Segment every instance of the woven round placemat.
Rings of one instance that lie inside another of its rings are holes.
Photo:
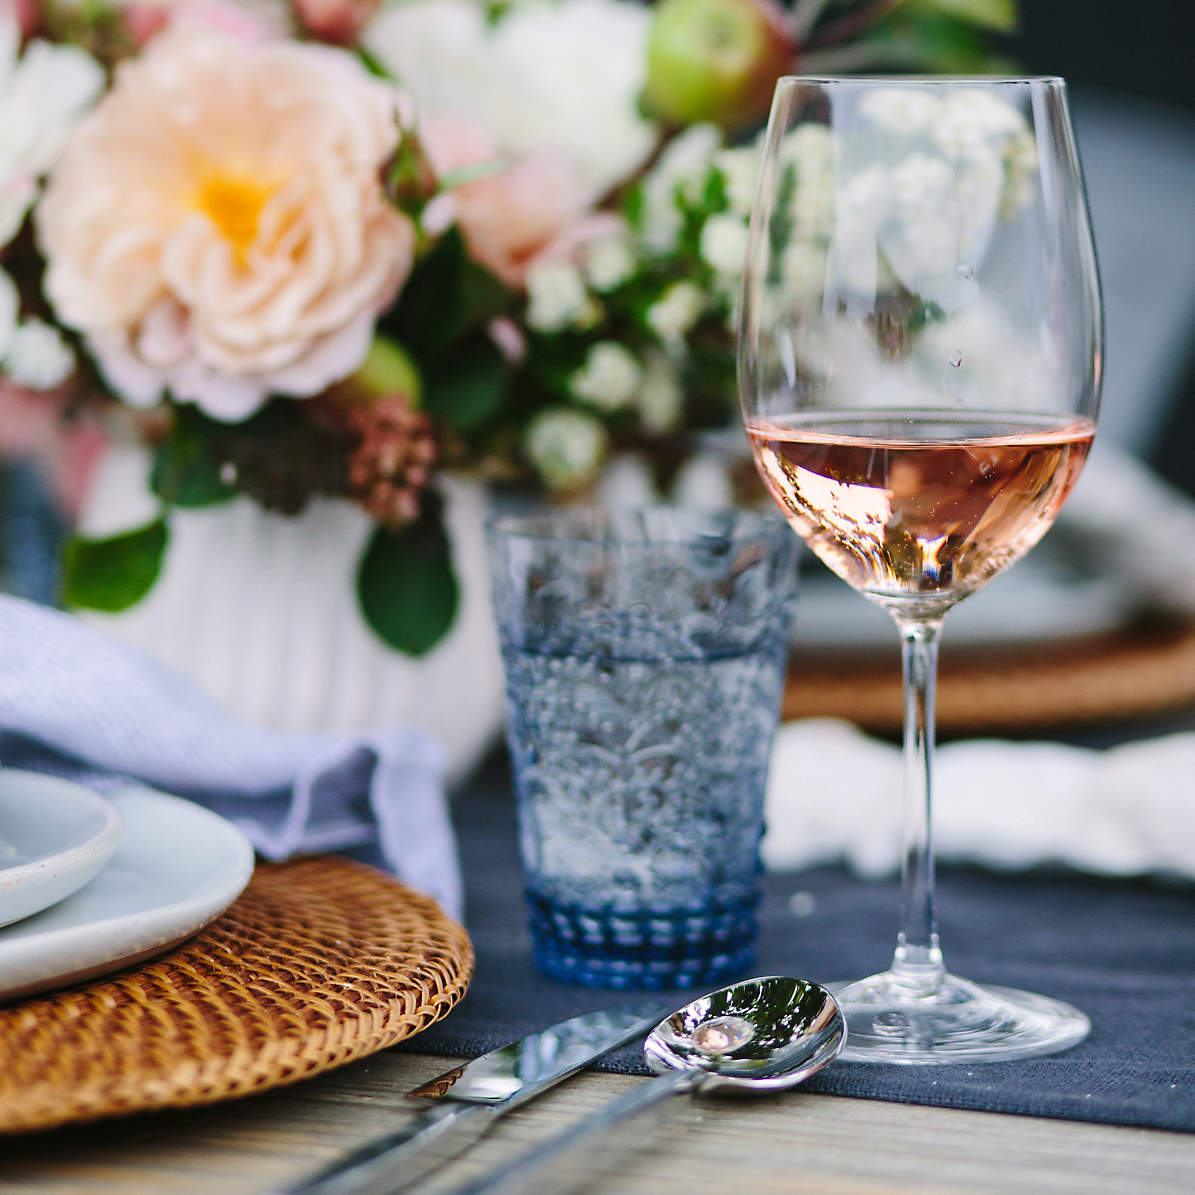
[[[16,1132],[152,1109],[210,1103],[292,1083],[386,1047],[420,1031],[447,1013],[463,995],[472,971],[473,951],[465,931],[432,901],[377,870],[337,857],[318,857],[285,864],[259,866],[242,896],[203,932],[161,958],[117,975],[0,1009],[0,1132]]]
[[[1195,623],[1175,626],[1141,625],[1112,634],[1063,644],[989,650],[951,650],[947,622],[937,694],[938,729],[948,733],[1035,733],[1042,729],[1071,727],[1155,715],[1195,704]],[[890,733],[900,729],[902,712],[899,648],[894,632],[891,651],[881,657],[793,655],[782,708],[785,719],[824,716],[847,718],[869,730]]]

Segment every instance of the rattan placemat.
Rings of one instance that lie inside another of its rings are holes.
[[[280,865],[260,865],[242,896],[208,928],[164,957],[116,975],[0,1009],[0,1132],[17,1132],[151,1109],[215,1102],[291,1083],[397,1043],[441,1018],[463,995],[473,968],[473,951],[466,933],[432,901],[377,870],[337,857],[319,857]]]
[[[1108,635],[1062,644],[988,650],[950,650],[948,622],[945,629],[937,701],[939,729],[950,733],[1025,732],[1142,717],[1172,711],[1195,703],[1195,625],[1141,625]],[[899,729],[902,715],[899,649],[895,634],[889,653],[829,658],[804,653],[791,659],[783,710],[784,718],[827,716],[847,718],[870,730],[890,733]]]

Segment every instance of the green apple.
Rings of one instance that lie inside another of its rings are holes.
[[[376,401],[400,395],[405,397],[413,408],[419,408],[422,385],[417,366],[405,348],[382,334],[376,333],[362,366],[332,389],[336,398],[347,405],[366,405]]]
[[[648,71],[644,97],[648,107],[656,116],[678,125],[710,121],[730,130],[760,118],[767,110],[777,77],[791,69],[797,46],[783,10],[771,0],[662,0],[655,10],[648,43]]]

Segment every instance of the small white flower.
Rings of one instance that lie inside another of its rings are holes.
[[[796,236],[810,240],[830,237],[835,225],[837,200],[833,177],[828,171],[822,173],[799,177],[793,195],[791,209],[794,221]]]
[[[663,434],[674,430],[680,426],[683,410],[683,393],[677,369],[667,354],[654,350],[646,357],[642,383],[636,396],[636,403],[642,425],[646,431],[656,434]]]
[[[587,245],[583,253],[582,266],[586,282],[599,294],[605,294],[619,287],[633,275],[636,263],[629,241],[623,236],[601,237]]]
[[[1025,119],[1016,108],[982,91],[963,89],[947,97],[933,122],[931,136],[938,148],[949,157],[958,159],[975,157],[986,150],[990,141],[1010,136],[1026,129]]]
[[[710,217],[703,226],[700,241],[700,252],[703,259],[718,275],[741,276],[747,251],[748,229],[739,215],[722,213]]]
[[[834,137],[827,125],[814,123],[804,123],[785,136],[782,142],[780,154],[781,161],[796,164],[799,178],[832,170],[834,162]]]
[[[781,272],[785,295],[795,302],[802,304],[819,301],[826,283],[827,253],[821,246],[805,241],[795,241],[786,248],[781,259]]]
[[[1033,192],[1029,180],[1039,171],[1037,145],[1031,132],[1026,128],[1006,139],[1003,149],[1004,182],[999,204],[999,215],[1001,219],[1011,219],[1028,201]]]
[[[641,377],[641,369],[634,356],[620,344],[610,340],[598,342],[590,348],[583,365],[571,375],[568,385],[572,395],[607,414],[626,407],[634,396]]]
[[[683,281],[672,284],[657,301],[650,306],[647,313],[647,322],[654,333],[666,344],[676,344],[689,332],[700,316],[705,306],[705,295],[694,283]]]
[[[581,273],[572,263],[560,260],[549,260],[535,264],[528,272],[526,280],[528,295],[527,323],[533,329],[547,333],[560,331],[584,318],[590,300]]]
[[[952,194],[953,172],[944,160],[921,153],[914,153],[909,155],[892,170],[890,177],[892,192],[902,213],[906,215],[943,216]]]
[[[754,147],[739,147],[720,150],[713,156],[713,163],[722,175],[731,209],[744,215],[749,214],[753,204],[760,159],[758,150]]]
[[[940,104],[937,97],[922,89],[892,87],[867,92],[859,105],[859,112],[874,124],[891,131],[918,135],[926,131],[940,111]]]
[[[17,329],[19,306],[19,294],[16,286],[11,278],[4,270],[0,269],[0,360],[2,360]]]
[[[4,371],[16,384],[36,390],[48,390],[62,384],[75,369],[75,358],[72,350],[58,329],[37,319],[30,319],[17,327],[9,342],[3,358]]]
[[[669,143],[644,181],[643,192],[642,236],[652,250],[666,252],[673,247],[682,226],[682,220],[677,201],[679,195],[692,202],[699,198],[699,189],[707,180],[714,155],[722,143],[722,134],[713,124],[692,125]]]
[[[677,474],[670,500],[681,506],[695,509],[714,510],[725,509],[734,506],[734,495],[724,455],[707,453],[698,453],[688,461]]]
[[[583,413],[560,408],[543,411],[529,424],[524,437],[524,451],[550,489],[574,488],[587,482],[594,477],[606,451],[608,442],[605,430],[598,420]]]

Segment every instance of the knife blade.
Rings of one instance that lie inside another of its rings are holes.
[[[422,1109],[395,1129],[340,1158],[296,1186],[288,1188],[281,1195],[358,1195],[375,1191],[393,1191],[428,1174],[484,1135],[501,1115],[525,1103],[613,1049],[650,1031],[671,1010],[656,1000],[583,1014],[519,1039],[449,1071],[407,1093],[407,1098],[420,1104]]]

